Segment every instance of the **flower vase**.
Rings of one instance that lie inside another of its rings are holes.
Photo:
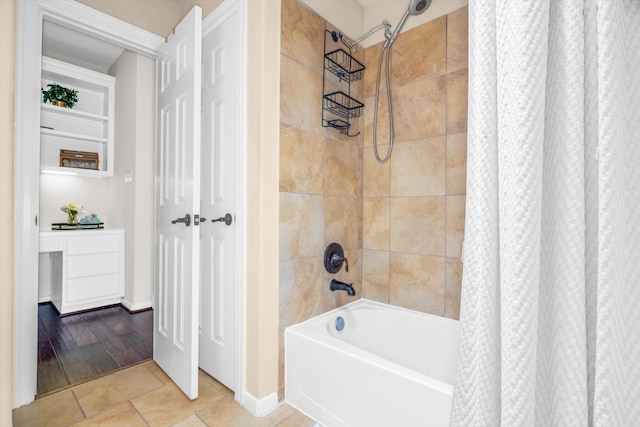
[[[77,214],[68,213],[67,224],[74,225],[78,223],[78,221]]]

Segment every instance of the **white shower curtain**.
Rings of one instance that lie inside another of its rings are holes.
[[[452,426],[599,426],[628,427],[640,425],[640,0],[485,0],[469,2],[469,102],[467,211],[461,310],[461,343],[452,414]]]

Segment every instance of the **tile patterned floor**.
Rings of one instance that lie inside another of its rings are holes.
[[[13,410],[13,422],[15,427],[102,426],[167,426],[258,427],[313,427],[315,422],[286,404],[281,405],[265,417],[255,418],[235,401],[231,391],[203,372],[199,371],[199,396],[197,400],[190,401],[154,362],[150,361],[39,399],[29,405]]]

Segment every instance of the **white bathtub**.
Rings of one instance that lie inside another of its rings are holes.
[[[352,303],[285,329],[285,396],[288,403],[326,427],[388,427],[449,426],[453,384],[457,360],[459,327],[457,321],[401,308],[364,299],[360,299]],[[344,320],[344,330],[336,331],[336,320],[340,315]]]

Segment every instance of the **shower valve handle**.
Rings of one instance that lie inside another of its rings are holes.
[[[341,256],[337,253],[333,253],[331,256],[330,261],[331,265],[336,266],[340,266],[344,261],[345,267],[345,271],[348,272],[348,261],[346,257]]]

